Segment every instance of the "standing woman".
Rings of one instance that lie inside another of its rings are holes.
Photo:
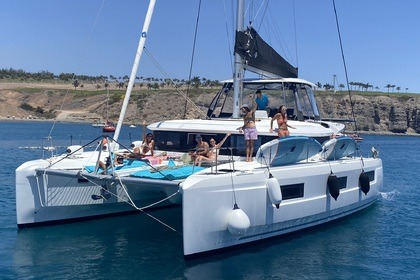
[[[244,125],[238,129],[241,134],[243,131],[246,144],[246,161],[248,162],[252,161],[252,158],[254,146],[254,142],[258,137],[258,133],[256,128],[255,119],[255,112],[257,109],[257,105],[254,99],[250,94],[248,96],[253,105],[251,110],[248,105],[244,104],[242,105],[241,110],[243,117]]]
[[[279,113],[275,114],[271,120],[270,128],[270,132],[273,132],[273,124],[274,120],[277,120],[278,128],[278,135],[279,137],[283,137],[290,136],[290,133],[288,129],[289,127],[295,129],[295,128],[287,124],[287,120],[288,121],[286,112],[287,110],[286,106],[282,105],[279,108]]]

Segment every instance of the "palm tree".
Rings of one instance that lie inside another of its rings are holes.
[[[392,91],[393,93],[394,91],[394,87],[395,89],[396,85],[391,85]]]
[[[191,79],[191,83],[195,88],[199,88],[201,84],[201,80],[199,76],[195,76]]]
[[[333,86],[327,83],[328,84],[324,84],[323,86],[326,91],[327,91],[333,88]]]
[[[76,91],[76,88],[80,85],[78,81],[79,80],[74,80],[72,84]]]

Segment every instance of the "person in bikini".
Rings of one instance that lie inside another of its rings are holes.
[[[144,156],[145,155],[149,152],[152,157],[154,156],[154,147],[155,143],[153,138],[153,134],[151,133],[147,133],[147,135],[145,136],[141,145],[141,152]]]
[[[255,119],[255,112],[257,109],[257,105],[254,99],[250,94],[249,98],[253,104],[252,109],[251,110],[247,104],[243,104],[241,108],[244,124],[243,126],[238,129],[241,134],[243,131],[246,144],[246,161],[248,162],[252,161],[252,158],[254,146],[254,142],[258,137],[258,132],[256,128]]]
[[[218,151],[224,143],[226,140],[231,134],[232,133],[227,133],[225,137],[217,144],[214,138],[210,138],[210,147],[208,152],[206,156],[202,155],[197,156],[195,161],[195,165],[200,166],[201,166],[202,161],[213,161],[217,159]]]
[[[290,136],[290,133],[288,129],[289,128],[295,129],[295,127],[293,127],[287,124],[288,119],[287,118],[286,110],[287,110],[286,106],[282,105],[279,108],[279,113],[275,114],[271,120],[270,128],[269,132],[273,132],[273,124],[274,120],[276,120],[278,125],[278,135],[279,137],[283,137]]]

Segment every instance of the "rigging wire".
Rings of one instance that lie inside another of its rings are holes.
[[[191,82],[191,77],[194,59],[195,50],[198,27],[200,15],[201,7],[201,0],[199,2],[197,16],[195,30],[194,38],[193,43],[193,47],[192,51],[190,67],[189,74],[187,90],[187,96],[189,95],[189,91]],[[186,116],[187,104],[187,100],[186,100],[184,108],[184,119]]]
[[[275,40],[278,44],[282,52],[282,56],[293,64],[298,68],[297,51],[298,53],[297,44],[297,37],[296,18],[293,6],[293,10],[294,31],[295,49],[295,53],[296,60],[288,46],[289,45],[286,41],[280,29],[277,21],[278,15],[273,15],[273,12],[269,8],[270,3],[269,0],[265,0],[266,4],[262,18],[260,23],[258,27],[255,28],[259,34],[260,30],[263,26],[268,36],[268,41],[271,41],[270,36],[273,35]],[[262,24],[264,20],[266,20],[266,24]],[[274,44],[270,44],[271,46]]]
[[[260,27],[261,27],[263,19],[265,18],[265,15],[267,11],[269,3],[268,4],[269,0],[264,0],[260,5],[256,13],[255,14],[254,18],[251,22],[251,26],[253,21],[254,23],[254,21],[257,17],[264,5],[265,4],[265,8],[263,14],[261,18]],[[265,3],[266,1],[267,3],[266,5]]]
[[[354,112],[354,105],[352,101],[352,97],[350,88],[349,83],[347,68],[345,60],[342,42],[340,29],[339,26],[338,17],[336,9],[335,0],[332,0],[333,4],[334,12],[336,21],[336,25],[338,34],[341,52],[344,68],[347,86],[349,95],[349,99],[350,103],[352,116],[354,123],[354,129],[356,134],[358,130],[357,128],[357,124]]]
[[[296,16],[295,9],[295,1],[293,1],[293,6],[292,4],[293,10],[293,21],[294,25],[295,49],[296,63],[296,67],[299,68],[298,51],[297,34]]]
[[[91,40],[91,38],[96,26],[100,15],[104,6],[105,0],[103,0],[101,5],[98,11],[92,27],[83,47],[82,54],[80,58],[76,67],[76,71],[73,74],[71,79],[72,83],[72,85],[76,75],[76,74],[79,70],[83,57],[85,56],[88,45],[88,44]],[[57,110],[61,110],[64,106],[66,98],[68,95],[70,90],[68,89],[66,92],[61,105],[59,109]],[[53,123],[50,131],[48,137],[50,138],[53,131],[57,122],[57,118]]]
[[[234,55],[233,56],[232,49],[234,48],[231,48],[230,41],[229,27],[227,17],[226,7],[226,3],[227,2],[223,1],[223,5],[225,18],[225,24],[227,37],[228,51],[230,60],[232,75],[234,75],[234,63],[233,59]]]
[[[165,79],[169,80],[171,84],[176,85],[172,78],[170,78],[168,74],[148,50],[147,48],[144,48],[144,53],[148,56],[158,69],[163,75]],[[185,93],[183,91],[176,87],[175,88],[175,89],[179,94],[185,98],[186,102],[188,102],[190,105],[192,107],[201,114],[204,118],[208,118],[206,113],[197,105],[189,98],[188,93],[189,92]]]

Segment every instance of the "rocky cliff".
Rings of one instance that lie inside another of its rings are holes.
[[[26,119],[34,114],[21,108],[22,103],[30,104],[33,108],[41,107],[44,111],[52,110],[56,112],[58,121],[79,121],[92,122],[96,119],[110,119],[116,121],[121,107],[123,91],[113,94],[112,102],[107,104],[107,93],[87,93],[67,94],[68,90],[58,88],[52,89],[40,88],[36,90],[21,88],[6,88],[0,86],[0,118]],[[369,133],[389,133],[420,134],[420,95],[386,94],[359,94],[352,94],[352,99],[358,132]],[[213,98],[215,91],[200,91],[190,94],[192,101],[198,106],[194,109],[190,104],[186,104],[185,100],[179,93],[170,90],[160,91],[153,91],[142,90],[133,94],[127,112],[125,120],[127,124],[134,124],[148,123],[173,118],[184,118],[184,109],[187,105],[187,113],[186,118],[200,117],[199,108],[205,110]],[[351,119],[351,109],[349,96],[341,93],[333,94],[319,92],[316,96],[322,118],[329,118]],[[352,125],[348,124],[349,129],[353,130]]]
[[[352,96],[352,101],[354,105],[354,114],[358,131],[364,132],[387,133],[385,132],[398,133],[420,134],[420,96],[410,95],[400,95],[396,94],[392,95],[385,94],[383,95],[364,95],[358,94]],[[340,118],[347,118],[351,117],[350,97],[342,95],[335,96],[332,94],[319,94],[317,98],[320,108],[323,117]]]

